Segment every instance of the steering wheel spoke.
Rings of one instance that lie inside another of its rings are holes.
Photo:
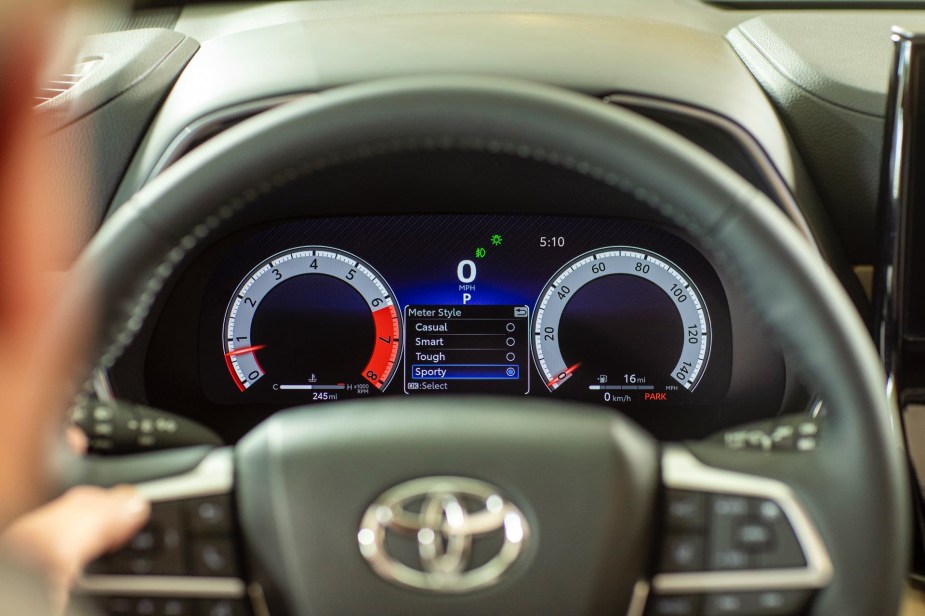
[[[244,616],[252,613],[243,571],[239,541],[239,529],[233,495],[233,449],[219,448],[208,454],[193,468],[183,473],[135,484],[138,491],[152,502],[150,522],[127,546],[92,563],[76,585],[77,592],[101,603],[106,614],[124,616]],[[157,463],[163,465],[166,457],[185,458],[187,451],[157,453]],[[152,455],[136,456],[155,463]],[[122,458],[122,463],[131,465],[132,458]]]
[[[799,498],[786,483],[762,476],[712,467],[702,462],[684,445],[667,445],[662,451],[662,482],[664,487],[662,548],[652,586],[653,595],[647,614],[658,616],[678,614],[702,614],[710,616],[742,613],[773,616],[785,616],[802,613],[814,591],[828,586],[833,574],[831,559],[819,532]],[[745,453],[740,455],[750,456],[763,454]]]

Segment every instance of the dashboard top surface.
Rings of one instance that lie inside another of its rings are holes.
[[[890,26],[899,25],[913,30],[925,27],[925,16],[915,10],[733,10],[690,0],[553,2],[549,0],[513,0],[466,2],[332,0],[320,2],[296,0],[291,2],[205,4],[180,8],[173,29],[203,43],[166,100],[126,174],[112,205],[119,206],[150,179],[164,153],[189,127],[217,112],[263,100],[314,92],[369,79],[426,74],[492,75],[550,83],[599,97],[620,92],[716,112],[752,134],[811,221],[817,240],[837,247],[823,251],[831,258],[845,250],[851,263],[870,263],[874,242],[863,231],[873,227],[879,168],[872,161],[879,157],[891,49]],[[811,132],[827,119],[838,138],[832,147],[813,139]]]

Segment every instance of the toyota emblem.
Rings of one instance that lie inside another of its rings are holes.
[[[396,486],[381,495],[365,512],[357,536],[360,551],[375,572],[384,579],[403,586],[445,593],[461,593],[489,586],[498,582],[522,553],[529,537],[529,527],[523,513],[512,503],[500,495],[499,490],[484,482],[468,478],[443,476],[415,479]]]

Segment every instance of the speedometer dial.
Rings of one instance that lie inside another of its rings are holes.
[[[400,316],[392,290],[376,270],[356,256],[339,249],[321,246],[303,246],[278,253],[254,267],[238,286],[228,305],[223,326],[223,351],[230,376],[242,394],[256,387],[284,397],[289,392],[312,392],[311,399],[327,400],[385,390],[393,378],[400,353]]]
[[[709,315],[703,298],[691,278],[670,261],[648,250],[629,246],[615,246],[593,250],[572,260],[553,275],[540,298],[534,314],[534,357],[549,391],[565,388],[574,393],[587,392],[587,397],[607,401],[664,400],[696,389],[707,367],[712,337]]]

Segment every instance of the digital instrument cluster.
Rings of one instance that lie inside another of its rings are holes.
[[[712,404],[726,393],[730,380],[731,340],[729,309],[720,279],[702,254],[669,229],[629,219],[534,216],[423,215],[310,219],[271,225],[230,240],[206,287],[199,331],[199,368],[204,396],[215,405],[269,405],[278,407],[386,395],[425,396],[480,393],[560,397],[636,409]]]

